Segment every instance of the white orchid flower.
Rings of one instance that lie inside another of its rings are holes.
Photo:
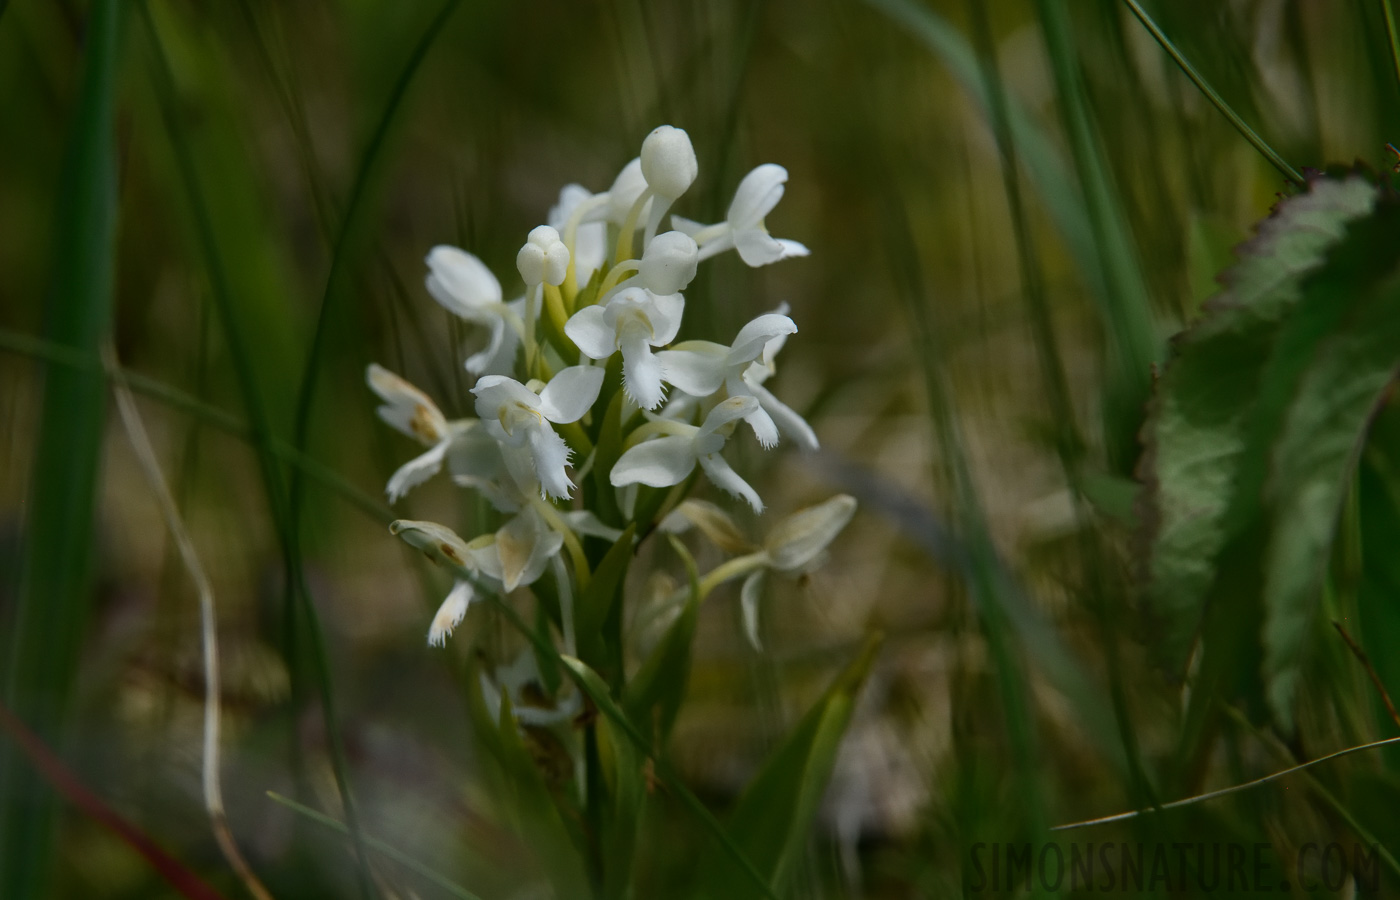
[[[422,391],[399,376],[377,364],[367,366],[366,379],[369,386],[385,403],[376,410],[380,418],[395,429],[429,447],[427,451],[400,467],[389,480],[385,490],[390,503],[395,503],[411,489],[439,472],[445,462],[456,480],[469,480],[490,476],[499,466],[494,441],[479,426],[477,420],[448,421],[433,401]]]
[[[735,422],[751,414],[758,406],[758,401],[750,396],[729,397],[713,408],[700,427],[654,416],[649,424],[666,435],[636,445],[625,451],[615,464],[610,474],[611,484],[618,488],[638,483],[656,487],[669,487],[680,483],[688,477],[698,463],[712,482],[730,494],[745,499],[756,512],[762,512],[763,504],[756,492],[719,456]]]
[[[816,449],[817,440],[810,426],[794,411],[779,400],[761,384],[763,379],[750,376],[754,363],[763,358],[769,346],[797,331],[795,323],[785,315],[769,313],[757,317],[744,326],[729,347],[709,341],[687,341],[657,355],[664,370],[666,381],[688,394],[701,397],[710,395],[724,387],[731,397],[751,396],[758,402],[746,419],[764,448],[770,448],[778,442],[780,432],[788,435],[808,449]]]
[[[548,423],[567,424],[579,420],[596,401],[604,374],[602,368],[577,366],[562,369],[539,394],[511,378],[500,376],[483,376],[472,391],[476,396],[476,410],[491,436],[506,448],[528,447],[535,473],[544,496],[567,499],[574,486],[565,471],[570,459],[570,449]],[[506,451],[508,463],[513,455]]]
[[[470,543],[464,541],[451,529],[437,523],[427,521],[397,520],[390,525],[390,532],[422,552],[435,563],[450,569],[458,575],[450,592],[436,613],[429,630],[428,639],[429,646],[443,646],[447,637],[462,620],[475,597],[475,590],[467,576],[482,576],[491,556],[485,543],[479,539]]]
[[[755,649],[761,649],[758,633],[758,606],[768,574],[796,575],[810,570],[820,563],[826,548],[851,520],[857,508],[856,499],[841,493],[821,503],[798,511],[779,521],[770,531],[760,547],[749,543],[729,516],[718,508],[700,501],[686,500],[662,521],[661,530],[679,534],[695,526],[724,552],[743,554],[727,561],[706,575],[700,582],[701,597],[706,596],[723,582],[745,576],[741,591],[741,603],[746,634]]]
[[[663,401],[663,367],[650,348],[670,344],[679,331],[684,308],[684,298],[678,293],[659,295],[643,288],[631,287],[614,294],[604,306],[588,306],[576,313],[565,325],[565,333],[586,357],[596,360],[606,359],[619,350],[623,357],[623,386],[627,396],[644,409],[653,409]]]
[[[773,263],[783,259],[810,255],[808,248],[799,242],[771,237],[763,221],[775,207],[783,195],[788,174],[784,167],[770,163],[755,167],[739,184],[724,222],[706,226],[677,216],[673,218],[673,227],[691,235],[700,247],[699,259],[702,261],[733,247],[748,266],[757,267]]]
[[[576,689],[555,700],[552,706],[542,705],[543,690],[529,690],[543,687],[534,651],[527,647],[520,652],[512,663],[497,668],[492,679],[482,672],[480,678],[485,704],[493,721],[499,721],[502,691],[508,696],[517,724],[538,727],[545,727],[570,721],[582,711],[582,697]],[[565,688],[573,682],[566,680]]]
[[[512,371],[523,328],[522,322],[526,312],[526,301],[522,298],[506,303],[502,302],[501,284],[479,258],[456,247],[441,245],[432,248],[426,259],[429,271],[426,281],[427,289],[437,302],[463,320],[490,328],[488,347],[466,359],[466,369],[474,374],[503,374]]]
[[[758,632],[758,606],[763,593],[768,572],[790,575],[800,574],[815,566],[823,556],[826,548],[850,521],[856,511],[857,503],[853,497],[841,493],[820,504],[800,510],[779,521],[764,540],[761,553],[762,566],[747,577],[741,588],[741,604],[746,634],[755,649],[761,649]]]

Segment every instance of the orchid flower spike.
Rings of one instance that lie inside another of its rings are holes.
[[[474,374],[490,373],[501,374],[512,370],[523,327],[521,323],[525,312],[525,301],[520,299],[503,304],[501,284],[479,258],[456,247],[440,245],[432,249],[426,259],[429,271],[426,281],[427,289],[438,303],[464,320],[490,328],[490,338],[487,348],[466,359],[466,369]]]
[[[507,376],[486,376],[479,379],[472,392],[477,396],[476,409],[490,435],[506,448],[527,447],[543,495],[566,500],[574,486],[564,471],[570,459],[570,449],[548,423],[565,424],[575,422],[585,414],[597,399],[604,373],[602,368],[578,366],[562,369],[539,394]],[[516,455],[507,452],[507,462]]]
[[[763,504],[756,492],[729,465],[720,455],[735,422],[752,414],[759,402],[750,396],[734,396],[714,406],[701,426],[654,418],[651,424],[665,427],[666,435],[636,445],[625,451],[614,465],[610,475],[610,483],[617,488],[636,483],[657,487],[667,487],[679,484],[687,478],[698,463],[713,483],[732,495],[745,499],[758,514],[762,512]]]
[[[707,341],[687,341],[657,355],[664,370],[666,381],[688,394],[701,397],[708,396],[724,387],[731,397],[748,396],[758,401],[746,418],[762,446],[770,448],[778,442],[780,432],[788,435],[809,450],[817,447],[816,435],[802,417],[780,401],[762,385],[762,378],[749,377],[751,366],[762,358],[770,344],[798,331],[790,317],[768,312],[744,325],[730,347]]]
[[[698,163],[690,138],[684,130],[666,124],[653,130],[643,142],[640,157],[641,170],[653,199],[645,230],[644,247],[651,242],[669,208],[694,182],[698,174]]]
[[[411,489],[436,474],[445,462],[456,479],[470,479],[488,474],[497,467],[492,458],[497,454],[494,441],[472,420],[448,421],[435,404],[426,394],[402,378],[377,364],[369,364],[366,374],[368,386],[385,402],[376,410],[381,419],[395,429],[429,447],[427,451],[400,467],[389,480],[385,491],[390,503],[395,503]]]
[[[740,183],[729,208],[726,221],[708,227],[679,217],[673,217],[673,227],[691,234],[699,245],[701,261],[734,247],[744,262],[751,267],[758,267],[789,258],[809,255],[809,250],[799,242],[771,237],[764,223],[765,217],[773,210],[783,195],[788,174],[784,167],[774,164],[763,164],[752,170]]]
[[[677,292],[659,296],[644,288],[632,287],[617,293],[603,306],[587,306],[577,313],[565,324],[565,333],[589,359],[604,360],[620,350],[623,356],[624,389],[628,397],[645,409],[653,409],[663,401],[663,367],[651,350],[652,346],[664,346],[674,339],[680,327],[684,306],[683,296]]]

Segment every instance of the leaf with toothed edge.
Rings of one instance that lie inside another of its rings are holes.
[[[1180,672],[1194,642],[1219,555],[1237,528],[1237,518],[1229,515],[1232,503],[1247,511],[1256,498],[1239,498],[1238,491],[1256,409],[1283,323],[1300,301],[1303,277],[1321,265],[1328,250],[1340,240],[1348,223],[1369,213],[1378,194],[1373,180],[1358,173],[1343,178],[1315,177],[1304,194],[1284,200],[1259,227],[1257,235],[1238,249],[1239,262],[1223,276],[1227,290],[1206,305],[1206,316],[1174,340],[1172,356],[1157,384],[1142,434],[1145,450],[1138,470],[1144,486],[1139,502],[1145,564],[1146,598],[1150,616],[1156,620],[1160,656],[1170,668]]]

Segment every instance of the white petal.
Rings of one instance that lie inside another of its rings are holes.
[[[795,323],[788,316],[769,313],[758,316],[749,322],[740,330],[727,354],[726,365],[733,366],[758,359],[762,354],[766,345],[775,338],[798,332]]]
[[[671,349],[657,354],[664,369],[665,380],[688,394],[698,397],[708,396],[719,390],[724,381],[724,361],[729,348],[707,341],[687,341]]]
[[[733,236],[735,246],[743,262],[751,267],[758,267],[774,263],[784,258],[784,249],[782,244],[761,228],[735,229]]]
[[[428,445],[436,444],[445,437],[447,429],[445,417],[426,394],[399,376],[377,364],[372,364],[367,367],[366,377],[369,387],[387,403],[376,410],[381,419],[395,429]]]
[[[772,568],[784,572],[793,572],[801,569],[819,555],[850,521],[856,510],[857,501],[849,495],[839,494],[824,502],[789,515],[775,525],[763,543],[773,561]]]
[[[653,329],[653,335],[650,342],[653,346],[663,346],[674,340],[681,326],[684,310],[684,297],[678,293],[671,294],[652,294],[650,300],[650,309],[648,317]]]
[[[490,320],[490,338],[486,347],[466,360],[465,366],[468,371],[474,374],[509,374],[513,369],[515,350],[518,345],[518,339],[512,330],[508,329],[503,318],[495,317]],[[507,332],[510,336],[508,355],[504,360],[507,341]]]
[[[818,449],[819,445],[817,437],[810,425],[797,413],[782,402],[762,385],[757,383],[746,375],[744,380],[749,389],[759,401],[762,407],[774,420],[780,432],[798,443],[802,448],[810,451]]]
[[[433,247],[426,259],[430,272],[427,281],[428,290],[440,304],[461,317],[478,321],[483,314],[483,308],[502,302],[501,284],[479,258],[458,248],[445,245]]]
[[[594,196],[584,187],[576,183],[570,183],[561,188],[558,201],[548,212],[546,223],[562,234],[570,217],[580,204],[589,200]]]
[[[762,501],[752,487],[740,477],[718,453],[708,453],[699,457],[699,463],[714,484],[734,496],[744,498],[756,513],[761,513],[764,507]]]
[[[610,188],[607,218],[612,224],[621,226],[635,201],[647,187],[647,182],[642,172],[640,156],[630,161],[620,172]],[[639,223],[645,221],[650,207],[649,200],[641,212]]]
[[[749,172],[740,183],[728,211],[727,219],[737,229],[751,228],[759,224],[776,205],[783,195],[788,174],[784,167],[772,163],[761,165]]]
[[[741,588],[741,604],[744,626],[746,635],[755,650],[762,650],[758,632],[758,606],[762,597],[765,578],[764,570],[760,569],[749,576],[744,582]]]
[[[597,360],[606,359],[617,350],[615,329],[604,322],[604,308],[595,305],[583,308],[573,315],[565,324],[565,333],[586,357]]]
[[[714,433],[728,423],[747,417],[759,406],[757,399],[751,396],[742,395],[730,397],[716,405],[710,412],[700,427],[697,439]]]
[[[521,583],[521,579],[534,552],[540,533],[533,513],[527,511],[513,518],[495,533],[495,544],[502,568],[502,580],[506,592],[512,591]]]
[[[682,217],[674,214],[671,218],[672,228],[683,233],[693,237],[697,233],[708,227],[702,223]]]
[[[617,487],[632,484],[643,484],[655,487],[667,487],[681,483],[694,468],[696,462],[692,439],[684,436],[667,436],[641,443],[623,453],[614,466],[610,474],[610,482]]]
[[[779,432],[775,423],[768,413],[760,405],[744,418],[751,427],[756,438],[764,449],[770,449],[777,445],[779,438]]]
[[[605,524],[590,510],[562,511],[560,516],[577,534],[602,538],[615,543],[622,535],[622,530],[609,527]]]
[[[560,370],[543,390],[539,398],[539,407],[542,414],[551,421],[560,424],[571,423],[583,417],[598,398],[604,375],[603,367],[575,366]]]
[[[393,475],[387,484],[386,491],[390,503],[396,503],[407,491],[430,478],[440,470],[450,441],[442,441],[424,453],[401,466]]]
[[[474,598],[474,590],[470,582],[463,580],[455,581],[453,588],[435,614],[428,636],[428,646],[444,646],[447,638],[464,617],[471,602]]]
[[[578,284],[583,285],[587,283],[594,272],[604,264],[607,256],[606,224],[600,221],[582,225],[576,230],[574,253],[575,277]]]
[[[640,408],[651,410],[659,406],[664,398],[662,381],[663,369],[661,362],[651,351],[644,334],[629,333],[622,346],[623,364],[623,386],[628,396],[632,398]]]
[[[649,290],[661,295],[673,294],[684,290],[695,276],[698,259],[698,246],[693,238],[680,231],[670,231],[656,236],[647,247],[640,262],[639,277]]]
[[[496,375],[488,375],[480,378],[471,392],[477,397],[475,406],[478,416],[485,421],[499,420],[501,408],[510,404],[517,403],[532,409],[540,409],[540,397],[512,378]]]
[[[545,495],[559,499],[569,498],[573,485],[565,472],[570,456],[570,451],[563,439],[545,424],[528,429],[528,440],[535,463],[535,470]]]
[[[809,256],[810,252],[808,248],[799,242],[793,240],[780,238],[776,239],[783,249],[783,259]]]
[[[754,547],[745,537],[728,513],[716,505],[707,501],[687,499],[668,515],[659,526],[662,531],[682,532],[693,524],[711,541],[727,553],[742,554],[752,552]]]

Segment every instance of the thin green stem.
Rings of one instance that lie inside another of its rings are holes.
[[[1130,10],[1204,95],[1247,141],[1283,175],[1298,186],[1304,185],[1305,181],[1302,175],[1291,166],[1248,125],[1224,100],[1185,57],[1136,0],[1123,0]],[[1382,0],[1388,11],[1390,0]],[[1392,48],[1394,48],[1394,30],[1392,25]]]
[[[1391,0],[1379,0],[1386,24],[1388,40],[1393,64],[1395,68],[1398,83],[1400,83],[1400,36],[1397,32],[1396,20]]]

